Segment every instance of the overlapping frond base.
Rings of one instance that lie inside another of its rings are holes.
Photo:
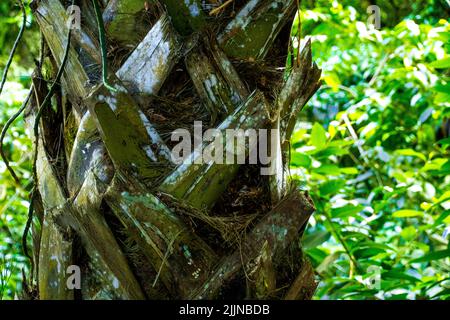
[[[290,36],[290,25],[298,2],[294,0],[261,0],[241,1],[219,8],[221,1],[212,1],[205,7],[203,1],[195,0],[188,2],[163,0],[152,6],[141,0],[99,1],[106,5],[103,12],[109,46],[110,76],[108,80],[118,91],[111,91],[99,81],[102,67],[92,2],[80,1],[83,23],[80,30],[75,30],[59,93],[53,107],[46,110],[41,120],[37,166],[39,199],[33,224],[35,272],[31,286],[37,284],[36,299],[167,299],[270,298],[309,299],[315,290],[314,272],[301,251],[299,240],[314,209],[314,205],[306,192],[300,191],[289,179],[287,168],[289,160],[289,140],[299,112],[319,87],[320,71],[312,61],[311,42],[304,42],[300,55],[288,74],[284,69]],[[194,121],[202,121],[204,129],[280,129],[277,151],[281,160],[274,175],[262,176],[258,165],[196,163],[199,152],[194,151],[183,164],[176,165],[171,156],[171,132],[180,128],[194,132]],[[55,0],[41,0],[34,3],[33,9],[46,43],[46,55],[57,69],[61,65],[67,33],[67,12],[62,2]],[[82,269],[81,290],[67,288],[67,269],[74,264]],[[32,128],[44,88],[45,83],[37,88],[32,105],[27,111],[27,120]]]

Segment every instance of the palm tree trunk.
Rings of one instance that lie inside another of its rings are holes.
[[[37,148],[35,212],[33,227],[34,272],[29,286],[37,289],[35,296],[40,299],[165,299],[273,298],[309,299],[315,291],[314,272],[297,244],[315,207],[307,193],[299,190],[288,176],[289,142],[298,114],[319,87],[320,71],[312,61],[310,43],[305,43],[299,58],[288,74],[284,73],[290,27],[297,5],[297,0],[202,1],[82,0],[74,2],[81,7],[81,30],[73,30],[67,60],[63,65],[68,32],[66,0],[35,0],[31,5],[45,41],[44,54],[51,76],[61,67],[64,71],[58,93],[39,119],[38,111],[52,81],[38,67],[34,78],[35,96],[27,112],[27,122],[31,130],[37,117],[39,124],[39,135],[33,139]],[[279,155],[278,170],[275,176],[262,176],[254,165],[196,163],[197,151],[179,166],[172,159],[170,133],[179,127],[193,132],[194,121],[202,120],[204,129],[280,129],[278,147],[270,151]],[[117,90],[110,90],[101,79],[102,63],[98,30],[92,1],[100,1],[108,42],[108,80]],[[81,269],[81,288],[74,291],[67,287],[68,267],[76,265]]]

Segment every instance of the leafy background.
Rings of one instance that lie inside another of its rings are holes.
[[[323,78],[325,84],[312,100],[299,122],[291,150],[291,170],[310,192],[314,199],[318,209],[303,241],[303,245],[322,280],[315,297],[325,299],[442,299],[450,297],[449,265],[450,247],[444,229],[450,225],[450,172],[448,122],[450,115],[449,53],[450,25],[448,19],[448,3],[442,1],[398,2],[398,8],[389,8],[394,2],[380,2],[382,27],[379,31],[368,25],[367,3],[351,1],[305,1],[301,12],[303,37],[310,36],[313,40],[313,55],[324,71]]]
[[[312,37],[314,58],[323,70],[324,85],[311,101],[299,119],[291,150],[291,173],[312,195],[318,208],[301,242],[315,268],[320,281],[315,299],[450,299],[450,247],[446,230],[450,230],[450,138],[450,89],[449,78],[450,56],[450,4],[448,0],[403,1],[304,0],[300,9],[302,38]],[[20,288],[21,271],[27,265],[22,253],[21,242],[28,204],[26,190],[16,186],[0,160],[0,299],[11,299]],[[26,33],[16,56],[0,101],[0,121],[2,125],[20,107],[30,83],[30,73],[38,53],[39,35],[29,11]],[[26,186],[30,178],[30,143],[21,117],[11,128],[5,140],[5,150]],[[12,0],[0,2],[0,67],[2,71],[21,23],[17,3]],[[369,14],[366,7],[376,3],[381,9],[381,29],[377,30],[368,24]],[[298,35],[299,25],[296,19],[292,35]],[[296,47],[296,36],[291,40]]]
[[[14,298],[15,292],[21,289],[22,269],[27,269],[27,260],[23,255],[21,240],[24,227],[27,219],[28,199],[28,191],[21,187],[16,185],[12,177],[8,174],[4,163],[0,159],[0,300]],[[33,57],[38,57],[39,35],[37,28],[33,26],[31,14],[27,8],[27,25],[25,34],[19,46],[2,93],[0,99],[0,129],[5,123],[20,107],[27,94],[31,81],[30,75],[33,64]],[[12,125],[5,138],[4,150],[6,155],[25,186],[31,180],[31,167],[30,163],[31,143],[29,138],[25,131],[23,117],[20,118]],[[2,76],[5,65],[22,22],[22,17],[16,1],[0,1],[0,68]]]

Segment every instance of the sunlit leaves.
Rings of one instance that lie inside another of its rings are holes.
[[[396,151],[396,153],[399,155],[407,156],[416,157],[424,161],[425,162],[427,161],[427,157],[426,156],[419,152],[417,152],[411,149],[401,149]]]
[[[312,129],[311,135],[311,139],[310,140],[312,145],[316,147],[316,148],[320,150],[324,148],[325,148],[327,140],[326,132],[323,127],[319,123],[315,123]]]
[[[296,168],[301,167],[306,168],[310,168],[312,164],[312,160],[308,155],[294,151],[291,155],[291,167]]]
[[[445,258],[450,257],[450,249],[446,249],[448,250],[443,250],[429,253],[419,258],[411,260],[410,263],[417,263],[428,262],[436,260],[444,259]]]
[[[396,218],[404,218],[419,217],[423,216],[424,213],[422,211],[412,210],[400,210],[393,213],[392,216]]]
[[[441,59],[433,62],[429,64],[430,67],[438,69],[443,69],[450,68],[450,57],[446,57],[446,58]]]
[[[293,138],[291,154],[292,170],[304,180],[317,206],[317,212],[304,238],[308,255],[322,278],[317,294],[318,298],[375,298],[387,299],[444,298],[450,296],[450,281],[446,281],[450,257],[446,256],[449,237],[443,231],[450,226],[450,201],[447,197],[450,190],[450,139],[442,136],[444,121],[450,117],[450,92],[448,72],[448,59],[450,52],[450,23],[436,15],[434,25],[425,23],[416,15],[411,15],[395,27],[378,30],[368,27],[358,10],[348,7],[349,1],[334,1],[336,5],[342,5],[338,11],[325,0],[313,10],[301,12],[304,33],[313,37],[313,56],[323,70],[324,85],[311,101],[307,122],[305,118]],[[374,264],[382,268],[380,288],[371,288],[368,284]],[[358,267],[353,264],[352,259],[357,259]]]
[[[336,179],[338,180],[330,180],[320,185],[319,189],[319,193],[322,197],[326,197],[332,194],[335,194],[339,192],[345,185],[345,181],[340,179]]]
[[[331,209],[331,216],[334,218],[342,218],[355,216],[364,209],[364,205],[358,205],[348,204],[341,207]]]

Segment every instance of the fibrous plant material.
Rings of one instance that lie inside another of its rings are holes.
[[[297,60],[301,61],[300,65],[295,64],[290,73],[286,82],[277,98],[276,104],[278,109],[280,112],[280,128],[283,135],[283,142],[289,140],[293,132],[297,118],[297,116],[312,96],[318,89],[320,86],[321,71],[318,67],[312,60],[311,41],[307,40],[304,44],[300,51],[299,59]]]
[[[116,241],[98,209],[101,202],[101,190],[96,189],[95,178],[92,174],[86,177],[80,190],[69,199],[56,170],[55,166],[50,160],[44,147],[45,140],[37,135],[40,122],[37,115],[46,113],[45,103],[50,92],[36,113],[28,112],[27,119],[37,142],[39,138],[41,143],[36,143],[35,180],[36,188],[43,200],[44,215],[41,221],[41,233],[39,251],[38,276],[40,288],[39,293],[43,299],[66,299],[72,297],[74,293],[67,286],[66,272],[68,265],[72,258],[71,232],[75,231],[81,238],[91,259],[97,262],[100,266],[104,287],[112,286],[118,296],[124,299],[140,299],[144,297],[121,252]],[[61,68],[58,74],[61,74]]]
[[[101,204],[105,190],[102,188],[102,184],[91,171],[73,202],[72,210],[63,214],[59,217],[61,225],[67,225],[74,229],[80,236],[85,246],[87,253],[101,271],[99,279],[103,287],[115,293],[118,298],[125,299],[142,299],[145,297],[136,279],[129,266],[128,262],[111,230],[102,215],[101,208]]]
[[[285,300],[300,300],[311,299],[313,296],[318,284],[314,278],[314,269],[311,264],[308,260],[304,259],[303,261],[301,270],[297,277],[292,284],[288,291],[284,297]]]
[[[144,18],[145,12],[147,9],[148,1],[142,0],[112,0],[107,2],[108,3],[103,12],[103,19],[108,37],[109,39],[117,42],[125,46],[134,46],[141,40],[139,35],[147,33],[148,24]]]
[[[115,88],[119,88],[116,92],[112,92],[102,85],[95,89],[89,98],[89,110],[96,121],[101,136],[116,169],[129,174],[136,175],[152,184],[152,180],[159,177],[171,166],[171,153],[153,126],[124,88],[117,84]]]
[[[240,10],[236,16],[226,27],[224,31],[220,34],[218,39],[225,53],[230,57],[242,59],[259,60],[264,59],[274,42],[281,29],[290,19],[291,14],[293,13],[296,7],[296,0],[251,0]]]
[[[89,111],[87,111],[80,123],[78,131],[74,142],[69,160],[67,172],[67,188],[71,197],[75,197],[82,187],[89,174],[92,173],[101,181],[106,185],[111,181],[114,174],[114,169],[105,147],[101,139],[98,135],[98,132],[95,120]]]
[[[100,213],[99,208],[101,200],[100,191],[96,190],[95,178],[92,174],[85,180],[81,189],[73,200],[69,199],[54,171],[54,167],[48,160],[42,143],[40,143],[36,169],[39,174],[37,185],[40,194],[43,199],[44,214],[39,259],[39,283],[42,287],[39,291],[43,299],[66,299],[73,296],[73,291],[67,290],[66,279],[67,266],[71,265],[72,247],[71,242],[69,242],[71,230],[79,234],[85,245],[90,258],[97,261],[102,267],[102,275],[105,280],[105,285],[111,285],[122,299],[138,299],[144,297],[121,252],[116,241]],[[31,115],[27,119],[33,119]],[[53,271],[48,270],[53,267]]]
[[[39,129],[43,134],[40,139],[36,197],[34,207],[43,207],[32,228],[39,236],[33,235],[40,281],[38,290],[42,298],[73,299],[74,295],[61,287],[66,276],[52,260],[54,255],[61,265],[77,264],[83,268],[81,298],[86,299],[150,299],[177,298],[212,299],[226,296],[231,282],[238,282],[248,298],[280,298],[286,293],[277,286],[293,283],[288,298],[310,297],[302,293],[313,276],[310,272],[302,273],[303,261],[296,262],[300,276],[279,274],[280,258],[303,231],[314,207],[306,193],[288,189],[286,146],[298,113],[318,87],[320,71],[312,62],[309,42],[302,52],[298,65],[292,70],[285,83],[280,82],[283,65],[271,50],[294,13],[294,0],[254,0],[236,2],[237,16],[226,16],[235,3],[197,0],[183,1],[161,0],[161,6],[145,1],[114,0],[82,3],[87,19],[75,33],[74,42],[67,46],[67,11],[58,0],[41,0],[34,3],[33,9],[51,54],[49,58],[64,74],[51,109],[44,110]],[[259,176],[260,163],[253,172],[241,163],[253,162],[260,129],[278,129],[277,147],[268,147],[277,156],[276,177]],[[204,120],[205,133],[215,132],[184,155],[183,163],[175,162],[168,135],[179,123],[190,135],[198,127],[186,120]],[[47,83],[38,83],[37,101],[46,96]],[[52,135],[62,136],[63,144],[54,146]],[[230,129],[245,133],[243,137],[226,134]],[[95,21],[94,8],[99,18],[101,8],[103,21]],[[143,22],[139,18],[148,14],[152,20]],[[270,73],[277,74],[267,81],[263,77]],[[244,147],[235,146],[244,137]],[[63,48],[68,48],[65,65]],[[257,177],[241,173],[258,172]],[[246,138],[245,131],[257,133]],[[36,112],[34,103],[29,120]],[[106,30],[95,30],[104,23]],[[100,41],[103,45],[102,55],[98,47]],[[252,199],[251,206],[242,204]],[[59,160],[58,154],[68,154]],[[244,273],[246,280],[238,278]]]
[[[217,118],[221,119],[225,116],[230,114],[246,99],[249,94],[244,84],[240,79],[238,74],[234,67],[227,57],[221,50],[214,39],[210,41],[204,41],[193,39],[188,45],[193,47],[189,52],[186,58],[186,66],[190,76],[198,93],[207,107],[211,115],[213,124]]]
[[[48,161],[41,143],[38,153],[37,169],[40,174],[40,178],[38,182],[38,187],[41,197],[46,198],[43,202],[44,212],[44,217],[41,230],[38,271],[39,297],[45,300],[49,300],[53,299],[58,300],[73,299],[75,293],[67,287],[65,274],[68,266],[72,265],[72,241],[68,235],[56,224],[54,220],[57,215],[61,213],[66,203],[66,198],[59,186],[52,168]]]
[[[272,198],[274,202],[280,199],[286,184],[285,177],[285,171],[287,170],[290,145],[290,139],[296,123],[298,115],[312,96],[320,87],[321,70],[317,66],[312,60],[311,41],[309,40],[303,44],[297,61],[301,61],[299,65],[297,62],[290,71],[284,84],[275,102],[275,108],[276,112],[274,121],[272,123],[272,128],[277,129],[279,134],[274,150],[270,150],[275,153],[274,171],[275,175],[271,176],[270,183]]]
[[[250,154],[256,146],[254,142],[249,142],[246,149],[242,150],[238,150],[235,146],[235,137],[230,137],[231,142],[228,145],[233,145],[233,149],[228,151],[233,159],[232,164],[214,162],[210,161],[206,163],[202,160],[205,154],[206,148],[213,149],[210,144],[206,143],[196,150],[194,150],[178,168],[170,175],[166,178],[159,188],[162,192],[170,194],[175,197],[184,200],[194,207],[199,209],[210,208],[224,191],[235,175],[239,167],[234,158],[245,158],[245,154]],[[261,92],[255,91],[237,110],[225,119],[217,128],[219,133],[225,136],[226,130],[233,129],[239,129],[244,131],[248,129],[259,128],[263,128],[267,122],[267,116],[268,104]],[[225,138],[222,145],[227,151],[227,139]],[[219,152],[219,147],[215,152]],[[214,152],[211,149],[209,153]],[[227,155],[223,154],[222,158]]]
[[[260,265],[279,254],[298,236],[299,232],[311,216],[315,209],[311,199],[307,194],[294,190],[260,221],[242,241],[239,248],[229,256],[225,257],[202,287],[191,297],[197,299],[211,299],[215,297],[225,285],[235,277],[242,267],[249,272],[261,267]]]
[[[163,15],[152,28],[141,43],[137,47],[116,73],[117,77],[121,80],[131,93],[137,95],[156,95],[159,91],[177,61],[180,43],[177,35],[173,29],[167,15]]]
[[[182,36],[186,36],[196,31],[203,29],[206,25],[206,14],[204,13],[201,0],[193,0],[185,1],[181,2],[177,0],[161,0],[161,3],[163,3],[170,16],[173,24],[175,28]]]
[[[59,67],[64,57],[65,46],[67,39],[68,29],[67,24],[68,16],[66,11],[59,1],[43,0],[37,3],[33,8],[36,19],[45,38],[47,44],[51,51],[52,55]],[[78,107],[77,110],[81,116],[84,111],[81,102],[86,96],[88,92],[86,86],[89,82],[89,78],[78,58],[75,49],[70,48],[67,64],[62,79],[62,83],[73,104]]]
[[[179,217],[175,214],[156,197],[148,193],[143,188],[139,188],[137,183],[133,183],[135,189],[130,192],[129,183],[125,183],[117,178],[108,190],[106,198],[107,202],[126,228],[130,236],[134,238],[140,248],[158,272],[158,278],[154,279],[154,283],[159,280],[163,282],[173,297],[182,298],[187,298],[192,290],[206,279],[212,267],[217,261],[216,255],[208,245],[188,228]]]

